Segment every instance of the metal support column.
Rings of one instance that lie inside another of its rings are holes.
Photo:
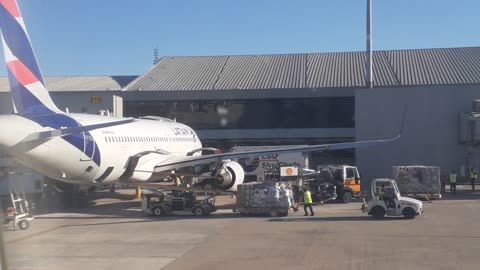
[[[367,19],[366,23],[367,25],[366,30],[367,34],[366,36],[367,42],[366,40],[367,57],[366,78],[366,83],[368,88],[373,88],[373,62],[372,41],[372,17],[371,19],[372,11],[371,0],[367,0]]]

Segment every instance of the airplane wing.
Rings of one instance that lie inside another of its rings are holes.
[[[218,153],[196,156],[189,155],[183,156],[167,155],[163,153],[160,154],[159,158],[154,158],[150,160],[148,166],[141,166],[146,169],[143,171],[135,166],[132,166],[132,169],[127,171],[132,172],[139,170],[140,173],[151,173],[162,172],[192,166],[218,162],[231,159],[249,158],[253,158],[264,155],[292,153],[305,153],[322,151],[335,150],[370,147],[380,144],[392,142],[400,138],[403,132],[403,128],[405,123],[406,110],[405,108],[402,120],[398,135],[388,139],[383,139],[362,141],[352,142],[314,145],[302,146],[289,146],[269,149],[238,152]],[[153,165],[153,170],[148,169]],[[131,176],[130,172],[127,176]]]
[[[401,133],[392,138],[376,140],[341,143],[315,145],[303,146],[291,146],[280,148],[261,150],[238,152],[229,153],[211,154],[199,156],[172,156],[166,159],[155,167],[154,171],[158,172],[186,167],[232,159],[245,158],[254,158],[262,155],[292,153],[304,153],[322,151],[347,149],[369,147],[384,143],[395,141],[401,137]]]

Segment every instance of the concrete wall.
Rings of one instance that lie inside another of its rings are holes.
[[[480,98],[480,85],[451,85],[453,86],[407,87],[368,89],[359,89],[355,91],[356,140],[366,140],[391,137],[396,135],[400,127],[404,106],[408,106],[403,136],[394,142],[374,147],[356,150],[356,157],[357,163],[364,179],[370,179],[374,177],[391,177],[391,170],[393,165],[431,165],[438,166],[447,171],[454,169],[458,172],[461,166],[466,164],[466,146],[458,143],[459,113],[471,112],[472,100]],[[479,149],[475,149],[477,156],[479,155]],[[476,168],[480,168],[477,160]]]
[[[78,92],[55,92],[51,93],[53,101],[57,104],[61,110],[65,110],[68,106],[70,112],[80,113],[97,114],[101,110],[108,110],[113,113],[113,96],[117,93],[114,91],[80,91]],[[96,99],[95,100],[100,103],[94,103],[92,99]],[[96,98],[99,97],[100,99]]]

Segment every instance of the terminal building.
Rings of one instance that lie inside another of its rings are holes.
[[[56,83],[56,78],[46,78],[48,87],[53,90],[53,98],[58,105],[72,112],[98,113],[103,110],[118,115],[135,117],[149,115],[168,117],[191,126],[206,145],[226,149],[236,146],[306,144],[318,144],[389,138],[398,134],[405,110],[406,116],[402,137],[391,143],[360,149],[310,154],[310,168],[327,163],[343,163],[356,164],[364,178],[391,176],[392,165],[428,165],[439,166],[444,170],[466,171],[470,168],[480,169],[480,152],[476,144],[474,124],[461,124],[462,115],[471,114],[473,100],[480,99],[480,47],[451,48],[378,51],[373,54],[373,89],[367,88],[365,79],[366,53],[360,52],[226,56],[176,57],[162,57],[153,67],[140,76],[92,77],[64,77]],[[1,94],[2,113],[6,113],[4,105],[11,102]],[[9,90],[5,80],[1,85],[1,91]],[[470,133],[469,139],[461,139],[461,133]]]
[[[47,87],[53,100],[60,109],[74,113],[87,113],[91,114],[108,113],[120,116],[123,114],[121,110],[123,105],[120,94],[122,89],[135,79],[137,76],[53,76],[44,78]],[[0,114],[9,114],[13,112],[13,107],[10,94],[9,82],[7,77],[0,77]]]

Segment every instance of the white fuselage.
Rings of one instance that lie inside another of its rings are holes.
[[[161,120],[153,120],[139,119],[131,123],[104,128],[62,137],[56,137],[41,141],[21,142],[26,137],[32,133],[44,131],[50,128],[42,126],[49,121],[60,121],[56,119],[49,119],[40,121],[16,115],[0,116],[0,124],[3,128],[0,134],[0,151],[5,152],[26,166],[51,178],[76,184],[94,184],[99,178],[101,183],[107,183],[119,180],[120,176],[125,172],[130,157],[139,153],[147,151],[163,152],[155,156],[155,161],[159,163],[173,156],[186,156],[188,152],[202,147],[201,142],[191,127],[167,119]],[[121,120],[121,118],[93,115],[68,113],[70,114],[61,114],[62,118],[68,118],[84,126]]]

